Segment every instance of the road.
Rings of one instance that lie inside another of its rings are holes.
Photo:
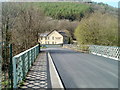
[[[52,57],[59,74],[64,84],[65,88],[118,88],[118,61],[117,61],[110,59],[94,55],[90,54],[81,53],[66,49],[58,48],[53,48],[49,49],[48,50]]]

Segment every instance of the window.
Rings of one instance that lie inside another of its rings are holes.
[[[48,39],[49,41],[49,36]]]
[[[45,40],[47,40],[47,37],[45,37]]]
[[[61,39],[61,37],[56,37],[56,39]]]
[[[41,36],[41,41],[43,39]]]
[[[48,43],[49,45],[49,40]]]
[[[54,40],[54,37],[51,38]]]
[[[54,42],[51,43],[54,44]]]

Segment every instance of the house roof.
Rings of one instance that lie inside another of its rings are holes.
[[[52,33],[54,31],[56,31],[63,36],[67,36],[65,32],[61,31],[53,30],[51,32],[41,33],[38,35],[41,37],[45,37]]]
[[[45,37],[50,33],[40,33],[39,36],[44,37]]]
[[[67,36],[65,32],[61,31],[58,32],[63,36]]]

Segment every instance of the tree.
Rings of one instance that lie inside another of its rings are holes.
[[[14,46],[14,49],[13,47],[15,54],[25,50],[29,48],[30,48],[38,43],[38,33],[42,32],[41,31],[42,26],[41,26],[42,24],[45,20],[45,16],[41,10],[36,8],[37,7],[33,7],[31,4],[27,7],[23,4],[22,4],[18,6],[22,9],[18,10],[20,11],[20,13],[15,22],[16,22],[16,23],[12,29],[12,37],[11,41]]]
[[[77,40],[79,44],[83,44],[92,45],[90,44],[98,45],[102,45],[117,46],[118,44],[118,29],[117,18],[113,16],[108,14],[95,13],[90,16],[91,17],[85,18],[83,19],[78,26],[75,31],[75,35]]]
[[[71,39],[75,39],[74,35],[74,31],[77,26],[78,26],[79,22],[80,21],[72,21],[72,22],[68,20],[59,20],[58,27],[58,29],[68,30],[70,35]]]

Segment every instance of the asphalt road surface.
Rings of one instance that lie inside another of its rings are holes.
[[[66,49],[58,48],[50,48],[52,49],[48,49],[52,57],[56,67],[62,80],[64,84],[65,88],[118,88],[118,61],[117,61],[110,59],[94,55],[90,54],[81,53]]]

